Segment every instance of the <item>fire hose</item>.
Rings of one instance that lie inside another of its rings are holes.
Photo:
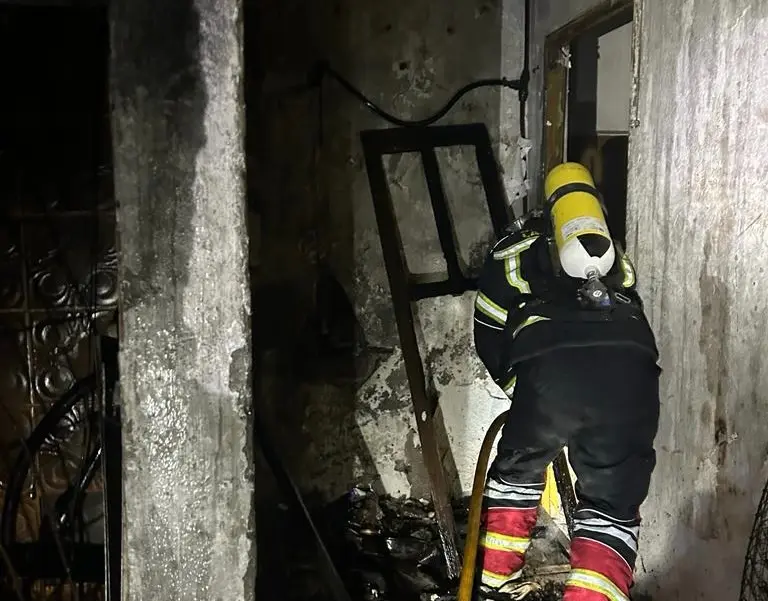
[[[482,444],[474,476],[472,493],[471,497],[466,538],[458,592],[457,601],[471,601],[473,589],[478,547],[479,543],[483,495],[489,459],[495,439],[506,419],[509,411],[505,411],[496,418],[487,432]]]

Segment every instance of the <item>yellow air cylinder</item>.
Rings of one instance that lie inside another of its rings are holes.
[[[560,262],[565,273],[572,277],[585,279],[605,276],[611,268],[615,259],[615,250],[597,193],[593,179],[588,169],[577,163],[563,163],[552,169],[546,178],[544,188],[550,212]]]

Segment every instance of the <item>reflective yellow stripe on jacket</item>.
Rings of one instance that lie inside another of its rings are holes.
[[[516,243],[509,247],[502,250],[493,252],[493,259],[502,260],[512,256],[518,255],[529,248],[540,236],[531,236],[533,237],[526,238]]]
[[[514,392],[515,387],[516,383],[516,376],[513,376],[507,383],[503,385],[502,389],[505,394],[510,398]]]
[[[636,281],[635,270],[630,260],[621,249],[617,249],[619,252],[620,266],[624,276],[622,284],[623,288],[630,288],[635,285]]]
[[[515,255],[505,259],[507,283],[512,287],[517,289],[521,294],[531,294],[530,284],[521,276],[520,270],[519,255]]]
[[[521,276],[519,255],[523,252],[529,249],[538,238],[538,235],[525,239],[503,250],[494,252],[493,257],[497,260],[504,260],[507,281],[509,285],[516,289],[522,294],[531,294],[530,284]]]
[[[508,312],[496,303],[491,300],[488,296],[481,292],[479,292],[476,298],[475,306],[481,313],[503,326],[506,324]]]
[[[517,337],[521,330],[535,323],[542,321],[547,321],[551,318],[537,315],[531,315],[524,320],[513,332],[513,338]]]

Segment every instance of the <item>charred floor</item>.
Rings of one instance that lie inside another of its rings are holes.
[[[260,591],[267,599],[279,594],[285,599],[323,601],[337,599],[328,583],[335,578],[321,556],[326,551],[338,568],[338,576],[352,599],[363,601],[455,601],[458,583],[448,577],[432,503],[424,499],[397,498],[378,494],[369,488],[355,488],[329,505],[316,508],[310,513],[326,550],[320,549],[309,524],[286,503],[273,523],[274,538],[263,532],[264,541],[269,541],[269,556],[264,559]],[[524,598],[533,601],[549,601],[561,598],[563,585],[568,569],[567,540],[545,513],[536,528],[525,579],[532,586]],[[454,502],[453,506],[459,537],[459,545],[462,549],[466,538],[469,498]],[[512,599],[509,595],[500,594],[498,599]]]

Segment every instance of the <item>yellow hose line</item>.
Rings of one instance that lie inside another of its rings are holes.
[[[508,412],[507,410],[494,420],[483,441],[479,455],[474,477],[470,506],[466,538],[457,601],[471,601],[476,566],[478,546],[480,534],[480,525],[483,495],[487,473],[489,459],[495,439],[506,419]]]

